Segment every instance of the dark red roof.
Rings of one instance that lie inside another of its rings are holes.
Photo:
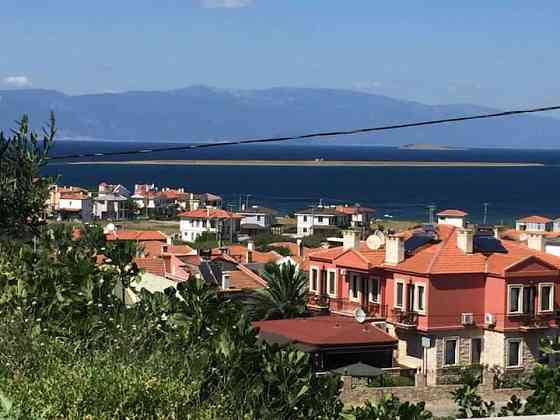
[[[189,211],[181,213],[177,216],[184,218],[197,219],[241,219],[241,216],[235,213],[229,212],[222,209],[198,209],[193,211]]]
[[[391,345],[397,343],[397,339],[391,336],[380,329],[370,324],[361,324],[352,318],[330,315],[313,317],[278,320],[260,321],[254,322],[251,324],[265,334],[271,334],[285,337],[293,342],[323,347],[336,346],[369,345]]]

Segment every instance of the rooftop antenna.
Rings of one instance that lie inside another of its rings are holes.
[[[486,203],[483,203],[484,210],[483,219],[483,224],[485,225],[487,224],[487,220],[488,208],[489,203],[485,202]]]
[[[433,204],[432,204],[428,206],[429,216],[429,224],[434,224],[434,213],[436,209],[436,206]]]

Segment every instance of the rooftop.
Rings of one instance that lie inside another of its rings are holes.
[[[289,342],[305,344],[320,347],[368,345],[393,345],[397,343],[396,339],[375,326],[359,323],[352,318],[330,315],[304,318],[262,321],[253,322],[252,325],[259,330],[259,336],[263,336],[264,340],[267,341],[267,335],[285,337]]]
[[[111,232],[106,235],[106,239],[109,241],[116,240],[127,240],[144,242],[147,241],[167,241],[167,236],[159,231],[151,231],[129,230],[120,230],[118,231]]]
[[[532,215],[520,219],[516,221],[523,223],[534,223],[547,224],[551,222],[552,222],[552,220],[546,217],[537,215]]]
[[[184,212],[177,215],[182,218],[201,219],[238,219],[242,218],[238,214],[229,212],[225,210],[221,209],[211,209],[208,208],[204,209],[199,209],[191,211]]]
[[[461,210],[453,209],[448,209],[437,213],[436,215],[438,216],[445,217],[465,217],[469,214]]]

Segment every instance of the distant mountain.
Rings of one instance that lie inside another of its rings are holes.
[[[0,90],[0,129],[9,130],[22,113],[28,113],[35,126],[47,121],[49,111],[53,110],[57,117],[61,138],[157,141],[200,141],[230,138],[250,138],[262,136],[288,135],[327,130],[340,130],[490,112],[494,109],[462,104],[433,106],[371,94],[346,90],[298,88],[275,88],[260,90],[239,90],[217,89],[204,86],[194,86],[186,88],[168,91],[139,91],[71,96],[52,90]],[[338,144],[384,144],[389,145],[420,144],[464,146],[559,147],[560,120],[533,115],[474,121],[442,126],[412,128],[354,136],[342,137],[332,140]]]

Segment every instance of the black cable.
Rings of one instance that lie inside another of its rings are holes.
[[[471,120],[492,118],[556,110],[560,110],[560,106],[545,107],[507,111],[496,113],[467,116],[417,122],[348,130],[312,133],[293,136],[276,137],[242,140],[231,140],[209,143],[202,143],[171,147],[122,151],[114,152],[86,153],[56,156],[49,158],[49,160],[55,160],[109,156],[140,154],[196,149],[234,145],[264,143],[324,137],[348,135],[405,128],[441,124]]]

